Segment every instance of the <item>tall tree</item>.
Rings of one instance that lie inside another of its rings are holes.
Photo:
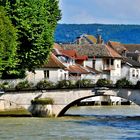
[[[16,56],[17,42],[17,37],[16,30],[12,24],[10,19],[9,18],[6,14],[6,10],[5,12],[4,7],[0,6],[0,77],[2,76],[3,70],[4,72],[7,68],[7,73],[11,73],[13,68],[16,66],[17,62]]]
[[[54,33],[57,22],[60,18],[61,16],[60,11],[58,7],[58,0],[0,0],[0,4],[4,6],[7,10],[14,26],[17,28],[20,46],[17,51],[18,53],[18,57],[20,61],[20,68],[23,69],[27,69],[30,71],[34,71],[35,67],[40,67],[46,60],[51,50],[53,44],[54,38]]]

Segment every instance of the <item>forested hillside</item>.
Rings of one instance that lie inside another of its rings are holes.
[[[118,41],[122,43],[131,44],[140,44],[140,25],[113,25],[95,24],[58,24],[55,34],[55,41],[60,43],[64,43],[73,42],[77,36],[79,36],[82,34],[90,34],[96,36],[97,34],[101,34],[105,42],[109,40],[116,41]]]

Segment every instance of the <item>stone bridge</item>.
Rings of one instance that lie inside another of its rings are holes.
[[[110,89],[102,88],[98,89],[69,89],[55,90],[51,90],[33,91],[29,91],[11,92],[7,92],[1,95],[0,98],[0,109],[5,109],[5,107],[6,105],[6,108],[19,107],[23,107],[27,109],[31,112],[33,111],[33,107],[30,101],[37,97],[44,98],[51,98],[54,100],[54,104],[52,105],[45,105],[47,106],[42,108],[39,108],[44,110],[47,112],[47,116],[54,116],[56,117],[63,116],[66,111],[72,106],[78,102],[82,100],[90,97],[101,96],[115,96],[120,97],[133,102],[138,105],[140,105],[140,90],[134,89]]]

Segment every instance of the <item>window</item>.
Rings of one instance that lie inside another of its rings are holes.
[[[67,74],[65,72],[64,77],[66,81],[67,78]]]
[[[132,70],[132,77],[135,77],[135,70]]]
[[[44,70],[44,78],[49,78],[49,70]]]
[[[107,65],[109,65],[109,59],[107,59],[106,62]]]
[[[92,60],[92,67],[95,68],[95,60]]]
[[[115,60],[111,59],[111,65],[114,65],[114,61]]]
[[[136,78],[140,77],[139,76],[139,70],[136,70]]]

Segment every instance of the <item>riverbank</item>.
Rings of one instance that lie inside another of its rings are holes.
[[[22,108],[23,109],[16,109],[6,110],[0,111],[0,117],[32,117],[32,114],[28,111],[27,110]]]

